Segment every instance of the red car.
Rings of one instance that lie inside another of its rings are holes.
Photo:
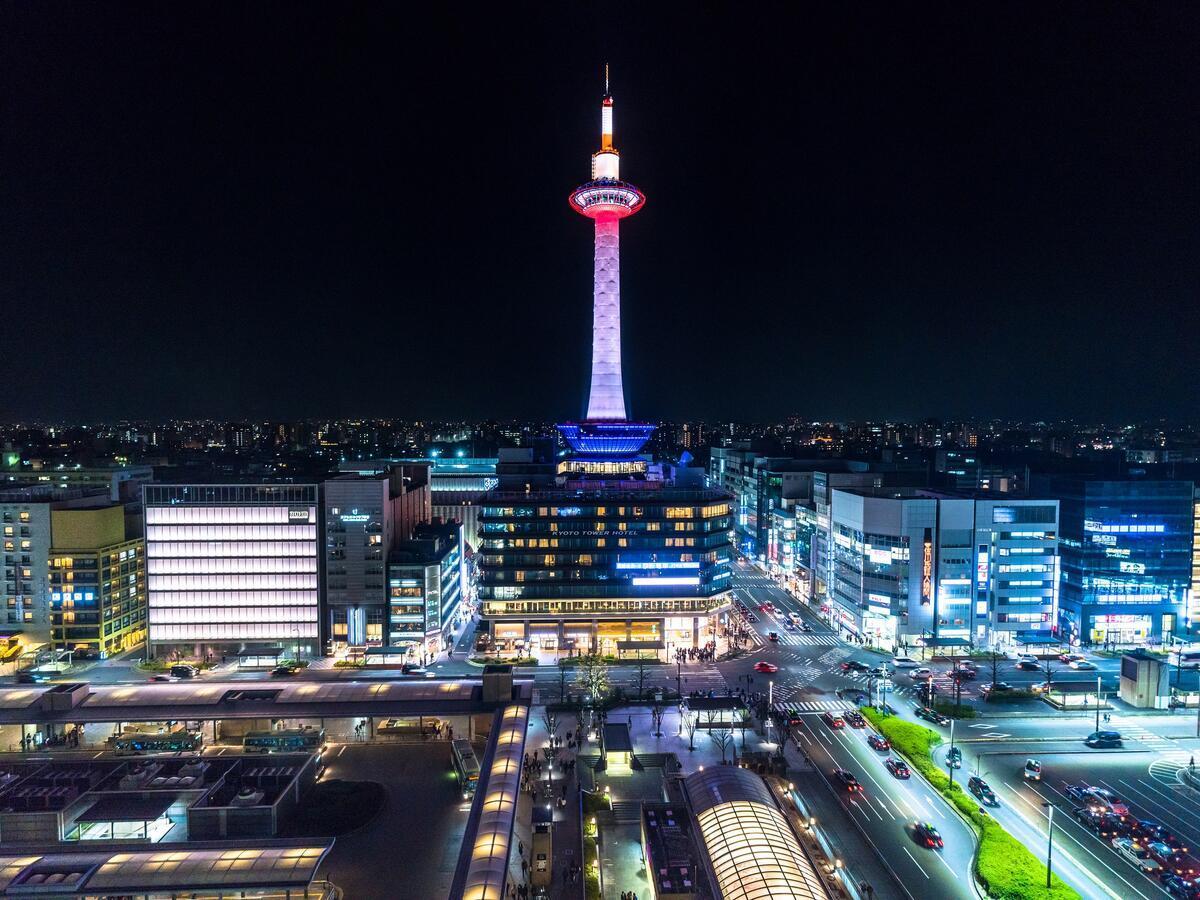
[[[885,764],[891,774],[898,779],[907,779],[911,777],[911,771],[907,765],[903,760],[893,757],[889,757]]]
[[[846,789],[849,793],[862,792],[862,787],[853,774],[846,770],[838,768],[834,770],[833,774],[837,779]]]
[[[944,846],[942,837],[935,827],[928,823],[917,823],[915,827],[916,836],[926,847],[933,848],[940,848]]]
[[[827,711],[822,714],[822,719],[830,728],[841,729],[845,727],[845,721],[841,716],[829,711]]]
[[[844,717],[846,722],[853,728],[864,728],[866,725],[866,721],[862,715],[855,711],[846,712]]]
[[[885,751],[889,750],[891,746],[889,741],[886,738],[874,733],[868,736],[867,741],[870,747],[875,750]]]
[[[774,664],[764,661],[760,661],[754,665],[754,670],[760,673],[773,674],[778,672],[778,666]]]

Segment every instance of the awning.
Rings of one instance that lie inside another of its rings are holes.
[[[936,637],[924,636],[916,639],[915,643],[920,646],[932,648],[970,647],[972,642],[968,638],[952,637]]]
[[[1016,632],[1016,639],[1017,643],[1025,645],[1058,645],[1063,643],[1062,639],[1045,632]]]
[[[665,649],[665,643],[661,640],[656,641],[617,641],[617,647],[618,651],[657,650]]]

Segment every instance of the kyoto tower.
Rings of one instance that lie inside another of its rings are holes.
[[[608,84],[608,68],[605,72],[605,92],[601,105],[601,147],[591,156],[591,180],[575,189],[569,199],[571,207],[594,222],[593,341],[590,391],[585,421],[557,426],[575,452],[591,456],[631,456],[638,453],[653,432],[655,426],[627,421],[621,366],[619,227],[621,220],[639,211],[645,203],[645,195],[633,185],[619,179],[620,156],[613,144],[613,101]]]

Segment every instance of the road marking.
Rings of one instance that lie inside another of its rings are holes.
[[[336,755],[336,757],[340,757],[346,750],[348,745],[343,744]]]
[[[1006,733],[993,732],[989,733],[984,733],[981,737],[988,738],[1001,739],[1006,738],[1012,736]]]
[[[927,879],[930,877],[929,875],[911,853],[907,847],[901,847],[904,851],[918,868]]]

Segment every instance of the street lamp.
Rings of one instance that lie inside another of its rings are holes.
[[[1097,675],[1096,707],[1095,720],[1095,731],[1100,731],[1100,718],[1101,696],[1101,676]]]
[[[1042,807],[1048,810],[1049,827],[1047,855],[1047,867],[1046,886],[1049,891],[1052,877],[1051,870],[1052,861],[1053,831],[1053,816],[1054,806],[1048,802],[1043,802]]]
[[[954,749],[954,732],[955,720],[951,718],[950,725],[950,748],[948,758],[949,781],[952,789],[954,782],[954,767],[953,763]]]

